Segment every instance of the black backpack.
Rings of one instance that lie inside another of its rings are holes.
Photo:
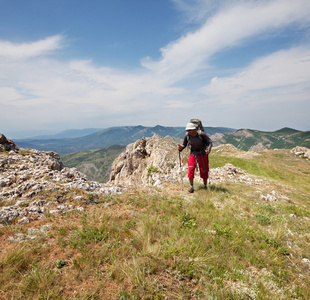
[[[197,119],[192,119],[191,118],[190,123],[193,123],[195,125],[198,132],[199,135],[201,132],[205,132],[204,128],[202,124],[201,120]]]

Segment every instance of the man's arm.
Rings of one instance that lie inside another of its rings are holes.
[[[183,144],[182,145],[178,145],[178,150],[181,151],[186,147],[188,143],[188,138],[186,133],[183,140]]]

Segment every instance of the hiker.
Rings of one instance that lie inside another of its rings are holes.
[[[178,150],[181,151],[187,146],[190,145],[190,153],[188,161],[188,176],[190,184],[190,188],[187,192],[194,193],[194,178],[196,163],[198,161],[200,172],[200,176],[203,180],[204,184],[204,188],[207,189],[207,183],[209,167],[208,160],[208,155],[211,151],[212,146],[212,142],[210,138],[206,134],[203,130],[198,132],[197,128],[194,123],[189,122],[186,126],[186,130],[187,132],[184,137],[183,144],[178,146]]]

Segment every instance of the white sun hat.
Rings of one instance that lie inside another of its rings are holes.
[[[195,130],[196,128],[196,126],[192,123],[188,123],[186,126],[186,130]]]

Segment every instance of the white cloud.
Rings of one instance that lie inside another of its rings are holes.
[[[192,103],[188,101],[172,100],[170,101],[168,101],[166,107],[171,109],[171,108],[175,109],[182,108],[191,108],[192,104]]]
[[[303,100],[307,99],[309,94],[305,93],[305,90],[310,90],[310,47],[303,46],[294,48],[287,50],[282,50],[262,58],[258,59],[249,66],[240,72],[231,76],[222,78],[214,77],[208,86],[202,90],[205,97],[211,98],[215,101],[219,101],[222,103],[241,103],[250,102],[254,99],[260,103],[265,102],[297,100]]]
[[[310,21],[310,1],[306,0],[298,0],[294,1],[288,0],[278,0],[276,1],[269,1],[262,5],[250,2],[242,5],[239,4],[218,13],[207,21],[199,30],[185,35],[161,49],[162,57],[159,61],[152,61],[149,58],[142,60],[142,65],[158,75],[166,78],[169,82],[174,83],[190,76],[195,72],[208,66],[208,59],[216,52],[236,45],[245,39],[261,33],[279,28],[290,24],[297,21],[299,22]]]
[[[306,0],[242,1],[222,1],[218,8],[214,1],[194,0],[200,8],[198,19],[202,20],[203,16],[220,9],[197,30],[185,35],[162,48],[162,58],[158,61],[144,59],[140,70],[129,71],[97,66],[90,60],[79,60],[57,61],[52,55],[55,50],[62,49],[66,41],[63,36],[57,35],[35,42],[18,44],[0,40],[0,100],[2,124],[12,124],[11,113],[15,111],[15,121],[31,126],[48,123],[59,124],[69,123],[76,127],[90,126],[104,126],[108,124],[116,125],[115,114],[119,123],[130,125],[129,120],[142,120],[159,123],[173,118],[177,121],[195,109],[197,103],[204,105],[194,114],[199,115],[209,114],[213,115],[217,105],[222,104],[225,110],[229,105],[237,103],[236,108],[241,107],[245,102],[249,105],[263,103],[267,101],[273,102],[292,99],[304,101],[309,93],[310,80],[309,45],[304,45],[287,50],[283,50],[257,59],[247,67],[228,77],[221,77],[208,67],[210,58],[219,51],[241,44],[248,38],[296,23],[302,25],[310,20],[310,1]],[[193,90],[185,84],[190,80],[194,81],[197,74],[204,79],[204,87],[199,83]],[[206,80],[213,75],[214,79],[206,86]],[[210,2],[215,6],[210,10],[205,6]],[[174,0],[184,6],[184,0]],[[180,82],[185,82],[183,87]],[[218,124],[225,126],[229,124]]]
[[[226,3],[224,1],[216,0],[172,0],[178,10],[182,12],[185,16],[184,22],[189,23],[199,23],[203,21],[205,21],[206,17],[213,13],[220,7]]]
[[[57,49],[61,48],[63,40],[63,37],[60,35],[55,35],[57,36],[48,37],[42,40],[36,42],[24,43],[19,44],[6,41],[0,41],[0,57],[13,58],[24,58],[35,57],[44,54],[48,53]]]
[[[27,120],[31,120],[31,127],[34,123],[55,121],[56,125],[61,119],[72,123],[88,117],[90,122],[101,115],[104,121],[108,123],[109,118],[113,119],[115,115],[122,116],[141,111],[151,111],[160,105],[166,95],[176,95],[181,93],[183,89],[166,86],[162,80],[143,70],[132,72],[126,72],[115,69],[95,66],[91,61],[78,60],[65,62],[46,57],[34,57],[17,62],[10,57],[0,62],[0,103],[15,107],[16,121],[28,123]],[[11,117],[7,114],[5,117],[9,123]]]
[[[19,100],[23,98],[22,96],[15,88],[11,87],[0,87],[0,105],[2,101],[5,100],[5,103],[2,104],[4,104],[8,103],[10,101],[14,101]]]

